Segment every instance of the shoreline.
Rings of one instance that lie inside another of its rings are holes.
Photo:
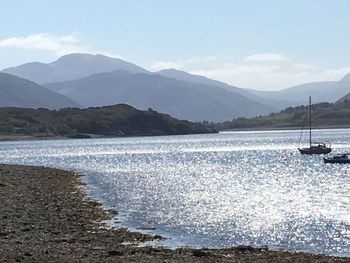
[[[110,228],[104,227],[102,221],[110,219],[118,212],[104,210],[101,204],[87,195],[82,189],[85,185],[81,179],[82,175],[57,169],[41,167],[0,164],[0,262],[157,262],[271,262],[350,262],[350,258],[337,257],[299,252],[271,251],[266,248],[255,248],[248,246],[241,246],[229,248],[213,249],[202,248],[198,249],[188,247],[173,249],[149,246],[144,242],[162,239],[162,237],[136,232],[131,232],[124,228]]]
[[[23,135],[1,135],[0,133],[0,142],[6,142],[27,141],[35,141],[56,140],[72,140],[81,139],[85,140],[94,139],[106,139],[127,138],[148,137],[154,137],[175,136],[186,136],[191,135],[212,134],[216,134],[220,133],[219,131],[215,133],[202,133],[180,134],[175,134],[153,135],[146,135],[114,136],[101,135],[93,134],[86,134],[86,135],[91,137],[80,137],[58,136],[45,136]]]
[[[218,131],[220,132],[230,132],[249,131],[286,131],[290,130],[293,131],[297,130],[301,130],[301,127],[297,127],[293,126],[291,127],[262,127],[242,128],[228,129]],[[312,130],[323,130],[342,129],[350,129],[350,126],[319,126],[317,127],[313,127]]]
[[[23,141],[34,141],[49,140],[84,139],[97,139],[102,138],[100,139],[111,138],[128,138],[139,137],[168,136],[172,136],[171,134],[167,135],[161,135],[127,136],[112,136],[92,134],[85,134],[91,137],[90,138],[84,137],[55,136],[46,136],[24,135],[4,134],[0,134],[0,142]],[[267,131],[286,131],[290,130],[292,131],[301,130],[301,127],[292,127],[263,127],[241,128],[230,129],[218,130],[217,134],[218,133],[232,132]],[[350,126],[321,126],[319,127],[313,127],[313,130],[322,130],[343,129],[350,129]],[[172,134],[175,135],[199,135],[195,133],[193,134]],[[214,134],[212,133],[204,133],[207,134]]]

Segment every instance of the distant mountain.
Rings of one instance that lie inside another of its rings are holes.
[[[115,105],[106,107],[82,109],[74,108],[68,108],[55,111],[44,109],[0,108],[0,134],[4,135],[27,135],[45,137],[59,136],[78,137],[85,138],[88,134],[111,136],[136,136],[159,135],[191,134],[198,133],[209,133],[218,132],[214,129],[200,124],[177,120],[168,115],[159,113],[152,110],[142,111],[136,109],[128,105]]]
[[[157,74],[192,83],[199,83],[207,85],[217,86],[240,94],[248,98],[269,106],[277,110],[292,106],[295,106],[306,103],[309,96],[311,95],[314,102],[334,102],[338,100],[348,93],[350,92],[350,74],[347,75],[339,81],[324,81],[307,83],[276,91],[265,91],[250,89],[239,88],[225,83],[197,75],[193,75],[186,72],[173,69],[168,69],[157,72]]]
[[[215,80],[202,76],[198,75],[194,75],[186,72],[174,69],[167,69],[156,72],[156,74],[191,83],[195,83],[207,85],[220,87],[229,91],[237,93],[243,96],[262,104],[269,105],[274,111],[279,110],[294,103],[289,100],[281,99],[274,99],[271,95],[270,99],[268,96],[260,96],[254,93],[254,90],[252,90],[236,87],[220,81]]]
[[[0,107],[14,107],[43,108],[56,109],[66,107],[78,107],[79,105],[75,102],[62,95],[52,91],[35,83],[28,80],[24,79],[5,73],[0,73]]]
[[[64,81],[82,78],[98,73],[115,71],[116,70],[123,70],[135,73],[146,73],[146,70],[138,66],[120,59],[99,55],[83,54],[76,53],[72,54],[66,55],[53,62],[49,63],[31,62],[15,67],[3,69],[3,72],[18,76],[40,84],[53,82]]]
[[[240,88],[219,81],[173,69],[164,70],[154,73],[148,71],[136,65],[122,60],[101,55],[79,54],[71,54],[62,57],[55,61],[47,64],[38,62],[28,63],[17,67],[4,69],[4,71],[42,84],[53,84],[46,86],[79,102],[84,106],[94,106],[111,105],[117,103],[129,103],[134,106],[144,109],[151,107],[174,115],[179,118],[188,118],[192,120],[206,120],[217,121],[231,119],[235,117],[245,117],[261,115],[288,107],[306,103],[308,96],[312,96],[314,102],[335,102],[350,92],[350,74],[339,81],[329,81],[308,83],[277,91],[264,91]],[[108,75],[103,74],[112,72],[121,71]],[[171,100],[170,96],[174,96],[175,101]],[[86,89],[81,86],[81,82],[85,85]],[[112,74],[117,75],[113,79]]]
[[[262,104],[245,97],[237,93],[231,92],[216,86],[185,82],[155,74],[132,73],[124,71],[115,71],[113,72],[96,74],[89,77],[77,80],[53,83],[45,85],[49,89],[60,93],[76,101],[84,106],[93,106],[112,105],[118,103],[125,103],[141,109],[153,108],[158,111],[167,113],[177,118],[198,121],[206,120],[211,121],[219,121],[226,120],[241,116],[254,116],[271,112],[273,108]]]
[[[271,98],[279,100],[290,100],[292,103],[288,106],[294,106],[307,103],[308,96],[312,96],[312,100],[315,102],[335,102],[350,92],[350,74],[348,74],[339,81],[325,81],[308,83],[299,85],[282,90],[278,91],[264,91],[250,90],[251,93],[258,96],[266,98]]]

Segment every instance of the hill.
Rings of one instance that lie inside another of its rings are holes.
[[[33,82],[8,74],[0,72],[0,107],[16,107],[43,108],[56,109],[66,107],[78,107],[79,105],[75,102],[68,98],[63,95],[54,92]]]
[[[96,106],[111,105],[119,103],[125,103],[141,109],[146,109],[150,107],[158,111],[167,113],[177,118],[195,121],[221,121],[241,116],[254,116],[271,112],[272,108],[247,98],[239,94],[228,91],[219,87],[186,82],[154,74],[132,73],[124,71],[113,72],[96,74],[89,77],[77,80],[47,84],[46,87],[53,91],[58,92],[76,101],[80,104],[86,107],[91,106]]]
[[[231,121],[222,122],[215,125],[214,126],[220,130],[245,129],[273,129],[302,127],[306,124],[306,120],[308,112],[308,106],[299,106],[295,107],[290,107],[277,113],[272,113],[268,115],[247,119],[249,118],[238,118]],[[320,103],[312,105],[312,122],[314,128],[339,127],[350,127],[350,101],[345,100],[337,103]]]
[[[70,80],[82,78],[98,73],[105,72],[109,72],[117,70],[123,70],[134,73],[138,72],[146,73],[146,70],[138,66],[120,59],[99,55],[74,53],[72,54],[66,55],[51,63],[47,63],[33,62],[14,67],[4,69],[3,72],[18,76],[40,84],[53,82]]]
[[[71,136],[75,134],[92,134],[108,136],[136,136],[159,135],[187,134],[202,133],[212,133],[217,131],[215,129],[206,127],[201,124],[178,120],[167,115],[159,113],[150,109],[146,111],[140,111],[128,105],[123,104],[105,107],[81,109],[75,108],[67,108],[59,110],[38,109],[4,108],[0,108],[0,135],[25,135],[51,137],[52,136]]]

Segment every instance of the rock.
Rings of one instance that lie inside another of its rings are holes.
[[[198,257],[207,257],[211,254],[206,251],[199,249],[197,250],[195,250],[191,253],[193,253],[193,256]]]
[[[241,252],[252,252],[259,251],[262,249],[255,248],[251,246],[242,245],[238,245],[240,246],[235,247],[235,250]]]
[[[112,251],[108,251],[108,255],[111,256],[122,256],[123,254],[124,253],[119,251],[113,250]]]

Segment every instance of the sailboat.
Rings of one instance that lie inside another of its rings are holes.
[[[331,152],[332,150],[330,146],[328,146],[324,143],[312,143],[312,127],[311,108],[311,95],[309,98],[309,147],[302,148],[298,148],[301,154],[327,154]]]

